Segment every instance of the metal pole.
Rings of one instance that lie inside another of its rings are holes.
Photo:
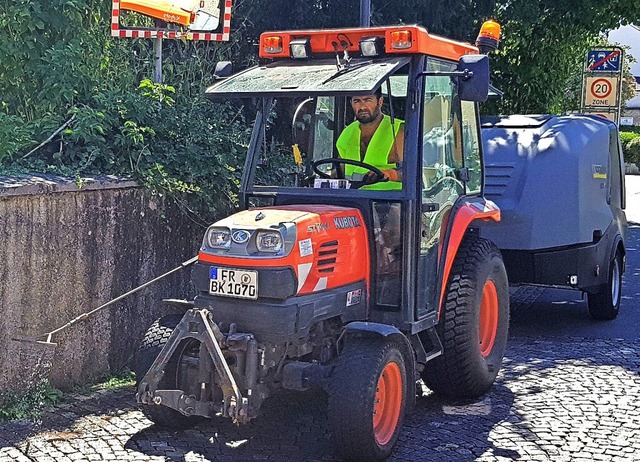
[[[50,332],[41,335],[35,338],[38,338],[46,336],[46,341],[41,343],[52,344],[52,339],[53,335],[74,325],[79,322],[83,321],[99,311],[135,293],[176,272],[193,264],[198,260],[198,256],[195,256],[190,259],[182,263],[177,267],[141,285],[115,298],[88,312],[83,313],[62,326],[57,328]],[[32,338],[19,337],[12,340],[19,341],[31,342],[36,340]]]
[[[154,77],[154,83],[158,84],[162,83],[162,44],[163,38],[156,38],[154,41],[155,68]]]
[[[371,0],[360,0],[360,27],[370,27],[371,9]]]

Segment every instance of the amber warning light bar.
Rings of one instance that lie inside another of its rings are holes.
[[[477,53],[479,49],[467,43],[457,42],[430,34],[423,28],[419,26],[389,27],[277,32],[269,32],[261,34],[259,54],[261,58],[270,59],[282,58],[303,59],[345,53],[367,57],[375,57],[392,54],[401,54],[418,53],[456,60],[464,54]]]

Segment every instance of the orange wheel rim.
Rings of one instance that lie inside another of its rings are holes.
[[[377,384],[374,407],[373,422],[374,435],[377,443],[382,446],[388,444],[394,434],[398,424],[402,405],[403,395],[403,385],[402,376],[398,364],[394,362],[390,362],[384,368]]]
[[[483,287],[482,298],[480,308],[479,333],[480,351],[483,357],[487,357],[491,352],[494,346],[497,332],[499,315],[499,305],[497,291],[493,281],[488,280]]]

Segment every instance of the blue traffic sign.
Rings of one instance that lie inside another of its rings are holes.
[[[590,50],[587,54],[587,71],[613,72],[619,72],[621,68],[621,51],[609,49],[607,50]]]

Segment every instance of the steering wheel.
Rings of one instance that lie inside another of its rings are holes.
[[[445,183],[449,183],[455,190],[458,195],[463,195],[465,190],[465,185],[460,181],[456,178],[452,176],[444,176],[436,181],[428,188],[422,191],[423,197],[433,197],[440,192],[446,188]]]
[[[379,182],[386,181],[385,177],[381,170],[374,166],[363,162],[350,159],[336,158],[327,158],[313,161],[311,165],[313,170],[320,178],[331,179],[332,177],[319,169],[318,167],[325,164],[340,165],[355,165],[353,166],[364,168],[374,173],[374,176],[368,181],[350,181],[353,188],[357,189],[365,185],[378,183]],[[340,168],[337,170],[339,179],[345,179],[343,170]]]

